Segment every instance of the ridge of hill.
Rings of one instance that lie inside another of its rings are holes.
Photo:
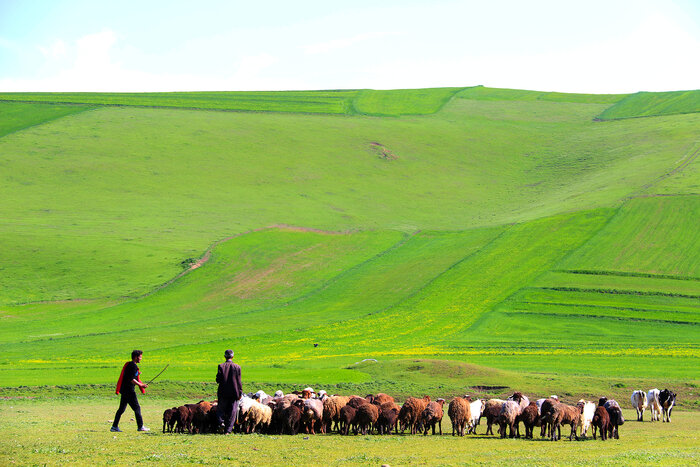
[[[612,120],[630,118],[659,116],[680,114],[695,113],[700,112],[700,90],[691,90],[687,91],[655,92],[640,92],[629,95],[617,102],[598,116],[598,120]]]

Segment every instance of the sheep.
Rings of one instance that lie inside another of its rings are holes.
[[[283,422],[283,431],[290,435],[296,435],[299,430],[303,407],[304,407],[303,401],[298,400],[284,409],[282,414]]]
[[[443,406],[445,401],[443,398],[439,398],[435,401],[429,402],[421,415],[419,422],[422,427],[424,427],[424,436],[428,434],[429,428],[432,428],[432,434],[435,435],[435,425],[438,424],[440,436],[442,435],[441,422],[444,415]]]
[[[607,400],[607,398],[602,398],[599,402],[604,400],[603,404],[602,404],[607,411],[610,419],[610,421],[608,433],[608,437],[611,438],[619,439],[619,426],[624,425],[624,420],[621,409],[618,403],[613,399]]]
[[[246,433],[255,432],[258,428],[262,431],[270,426],[272,419],[272,409],[268,406],[255,401],[248,410],[244,427],[243,427]]]
[[[468,422],[468,433],[476,434],[476,427],[479,423],[481,417],[483,413],[485,406],[485,401],[482,399],[478,399],[470,403],[470,410],[471,416]]]
[[[528,406],[523,409],[520,414],[516,419],[516,426],[521,420],[525,428],[525,438],[533,439],[533,430],[537,423],[539,417],[538,410],[536,402],[531,402]]]
[[[660,393],[659,389],[654,388],[648,391],[647,397],[651,412],[651,421],[659,421],[662,412],[662,408],[659,399]]]
[[[350,397],[347,404],[356,409],[360,406],[369,403],[369,401],[365,398],[364,398],[357,396],[350,396]]]
[[[315,426],[319,426],[322,429],[321,421],[323,416],[323,402],[318,399],[302,399],[304,406],[302,414],[302,422],[305,427],[307,433],[315,434]]]
[[[380,406],[385,403],[388,402],[394,403],[395,399],[391,396],[383,393],[378,393],[377,395],[373,397],[371,402]]]
[[[526,396],[520,392],[514,392],[514,394],[508,397],[507,400],[518,402],[521,411],[530,404],[530,402],[527,396]]]
[[[349,401],[351,397],[345,396],[330,396],[323,401],[323,420],[324,432],[331,432],[333,421],[335,424],[335,429],[339,429],[340,415],[340,411]]]
[[[357,408],[356,413],[356,423],[359,431],[360,430],[364,436],[367,434],[368,430],[371,432],[375,423],[377,422],[379,415],[379,408],[376,404],[366,403]]]
[[[355,429],[355,421],[356,413],[357,409],[352,406],[348,404],[341,408],[340,413],[340,430],[342,435],[348,435],[351,428]]]
[[[541,403],[540,410],[540,414],[539,423],[541,426],[541,437],[551,436],[552,421],[550,415],[549,417],[553,405],[559,403],[557,398],[547,398]]]
[[[379,416],[377,422],[377,427],[380,434],[390,434],[393,428],[396,434],[398,433],[397,424],[400,408],[395,402],[385,402],[379,406]]]
[[[635,390],[631,396],[631,402],[633,407],[636,411],[637,415],[637,421],[643,421],[643,416],[644,412],[648,406],[648,401],[647,394],[643,391],[639,390]]]
[[[553,404],[552,412],[551,410],[553,423],[551,431],[551,440],[554,441],[560,439],[561,435],[561,424],[571,424],[571,433],[568,440],[572,440],[575,437],[577,441],[578,439],[576,432],[581,415],[582,408],[561,403]]]
[[[403,434],[406,428],[411,428],[411,434],[416,434],[417,430],[417,426],[420,420],[421,415],[430,401],[430,397],[426,395],[421,399],[410,397],[405,401],[399,412],[399,419],[400,429]]]
[[[191,433],[191,412],[188,407],[183,405],[177,408],[178,415],[177,416],[177,423],[175,429],[176,432],[180,433],[184,433],[185,429],[186,430]]]
[[[497,420],[500,415],[501,407],[505,401],[500,399],[490,399],[486,401],[482,416],[486,417],[487,423],[487,427],[486,434],[490,434],[493,435],[492,426]]]
[[[497,421],[500,427],[499,432],[502,438],[506,438],[506,428],[510,427],[510,436],[511,438],[515,437],[516,427],[516,422],[517,418],[520,414],[520,408],[519,401],[511,400],[507,400],[503,402]]]
[[[466,427],[471,419],[471,409],[469,401],[463,397],[454,397],[448,407],[448,415],[451,421],[452,427],[452,437],[456,434],[460,436],[464,436]]]
[[[173,432],[173,427],[176,422],[176,418],[178,414],[177,407],[173,407],[173,408],[165,410],[163,414],[163,433],[166,433],[166,426],[168,432]]]
[[[598,429],[600,433],[602,442],[606,440],[608,431],[609,431],[610,420],[608,412],[603,406],[597,406],[592,421],[593,431],[593,435],[594,441],[596,438],[596,430]]]
[[[585,438],[590,427],[594,416],[596,407],[594,403],[592,402],[581,399],[576,405],[581,409],[581,416],[579,425],[581,426],[581,436]]]

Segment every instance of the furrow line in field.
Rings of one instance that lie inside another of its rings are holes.
[[[584,308],[607,309],[623,311],[644,312],[678,313],[694,315],[700,313],[700,307],[698,311],[672,310],[667,310],[655,308],[649,308],[627,307],[608,305],[600,305],[577,303],[553,302],[529,301],[518,301],[512,305],[514,306],[521,304],[544,306],[552,306],[571,307]]]
[[[670,292],[652,291],[640,291],[613,289],[591,288],[563,287],[530,287],[534,289],[569,292],[593,293],[608,294],[635,295],[644,296],[659,296],[683,298],[694,299],[700,299],[700,295],[682,294]]]
[[[634,277],[656,279],[666,279],[684,281],[696,281],[700,282],[700,277],[660,274],[616,271],[598,270],[578,270],[556,269],[552,272],[557,272],[570,274],[583,275],[608,276],[627,277]]]
[[[689,321],[667,320],[655,318],[639,318],[623,316],[616,316],[593,314],[560,313],[554,313],[531,311],[519,311],[517,312],[503,312],[503,314],[511,316],[526,315],[544,316],[553,317],[564,317],[587,318],[606,319],[610,320],[623,321],[648,322],[657,322],[671,324],[677,324],[695,326],[700,326],[700,323]]]

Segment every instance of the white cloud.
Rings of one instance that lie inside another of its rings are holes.
[[[39,46],[38,48],[39,50],[45,58],[55,60],[63,58],[66,54],[67,50],[65,42],[59,39],[52,42],[49,46],[45,47]]]

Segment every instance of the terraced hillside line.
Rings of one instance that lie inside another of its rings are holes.
[[[564,269],[558,269],[552,271],[570,274],[585,275],[595,275],[625,277],[637,277],[641,278],[664,279],[684,281],[700,281],[700,277],[687,276],[683,276],[663,274],[641,273],[620,271],[598,270],[586,270]]]
[[[55,121],[62,118],[94,109],[94,106],[77,104],[59,105],[41,103],[33,104],[9,101],[5,102],[0,101],[0,138]]]
[[[635,192],[623,199],[625,201],[637,197],[644,197],[643,193],[664,180],[672,176],[677,174],[686,168],[695,161],[700,153],[700,141],[696,141],[687,154],[687,155],[680,159],[680,164],[671,170],[660,176],[651,182],[644,185]]]

